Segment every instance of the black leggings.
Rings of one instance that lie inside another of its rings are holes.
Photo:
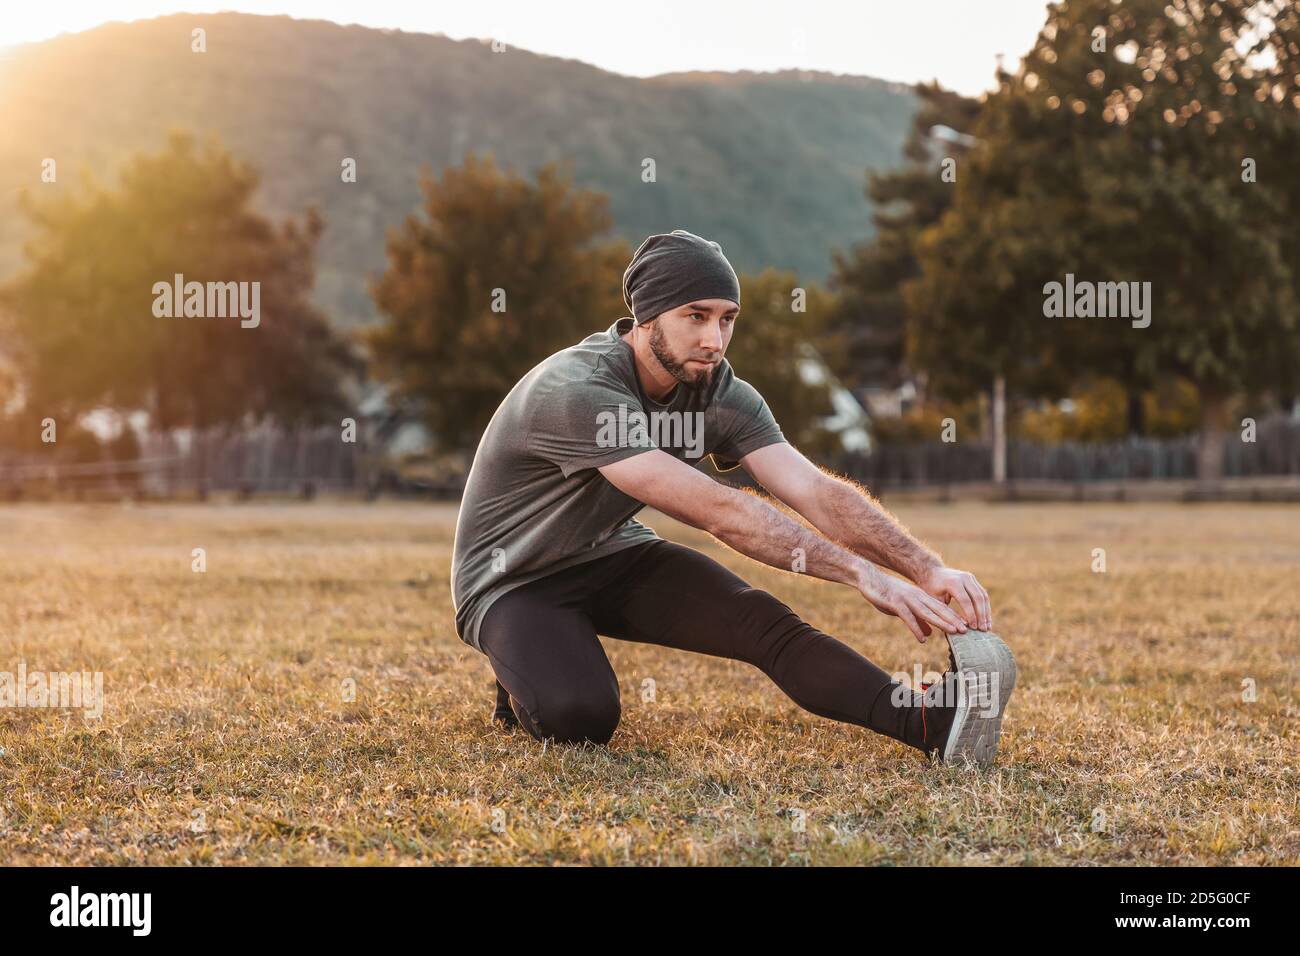
[[[810,626],[771,593],[752,587],[722,564],[684,545],[659,539],[561,570],[511,590],[492,603],[480,627],[480,642],[521,726],[537,740],[608,742],[621,718],[619,682],[596,635],[659,645],[749,662],[763,671],[800,707],[822,717],[858,724],[922,750],[922,719],[912,692],[848,646]]]

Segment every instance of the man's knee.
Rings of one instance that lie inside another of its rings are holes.
[[[579,743],[587,741],[604,745],[610,740],[621,718],[621,706],[617,695],[579,694],[556,700],[543,701],[534,734],[538,739],[549,738],[559,743]]]

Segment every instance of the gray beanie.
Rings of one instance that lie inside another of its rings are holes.
[[[721,298],[740,304],[740,287],[736,274],[717,243],[677,228],[668,234],[654,234],[645,239],[635,253],[623,276],[623,299],[639,326],[665,312],[698,299]]]

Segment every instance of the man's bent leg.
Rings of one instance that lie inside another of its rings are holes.
[[[932,741],[951,723],[951,715],[928,705],[923,720],[917,694],[845,644],[804,622],[794,611],[770,593],[753,587],[733,572],[704,554],[673,542],[661,541],[648,548],[632,573],[599,596],[598,618],[618,620],[621,626],[607,629],[609,636],[745,661],[759,667],[800,707],[820,716],[862,726],[926,751],[926,730]]]
[[[621,716],[621,704],[617,678],[598,639],[590,616],[582,609],[557,604],[541,580],[515,589],[495,600],[480,625],[479,639],[499,682],[508,693],[512,709],[525,730],[537,740],[548,738],[567,743],[587,741],[604,744],[612,737]]]
[[[514,713],[512,704],[508,693],[498,680],[493,682],[496,696],[496,701],[492,716],[492,719],[506,726],[518,726],[518,718]]]

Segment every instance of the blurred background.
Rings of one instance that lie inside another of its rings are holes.
[[[250,12],[167,14],[164,4],[112,2],[7,11],[0,38],[0,491],[8,500],[402,495],[456,498],[483,428],[507,390],[535,363],[623,316],[621,272],[644,235],[683,227],[718,241],[742,276],[744,306],[727,359],[765,395],[787,436],[816,461],[884,492],[993,497],[1234,497],[1300,500],[1300,70],[1300,14],[1289,2],[1034,1],[1000,4],[780,4],[760,17],[752,7],[658,3],[653,10],[576,4],[566,15],[521,4],[404,11],[395,4],[233,4]],[[1067,279],[1150,284],[1150,325],[1136,328],[1126,317],[1045,317],[1045,285]],[[154,285],[180,274],[188,282],[260,282],[261,320],[157,316]]]

